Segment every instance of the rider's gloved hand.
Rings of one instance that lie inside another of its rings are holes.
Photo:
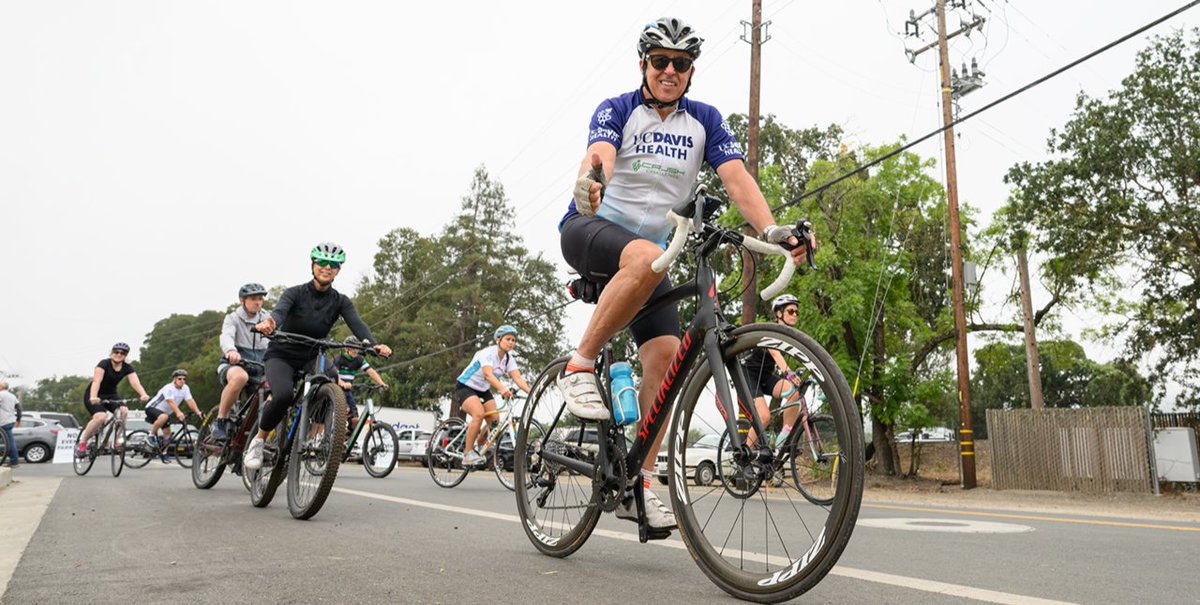
[[[592,216],[596,214],[602,199],[606,181],[604,176],[602,163],[598,154],[593,153],[591,159],[592,169],[577,179],[573,195],[577,211],[584,216]]]

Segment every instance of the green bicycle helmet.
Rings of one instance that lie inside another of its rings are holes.
[[[346,256],[344,250],[337,244],[330,242],[323,242],[316,245],[310,252],[310,257],[312,261],[323,261],[340,263],[344,263]]]

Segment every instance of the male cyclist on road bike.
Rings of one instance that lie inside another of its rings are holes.
[[[495,330],[494,337],[496,343],[477,352],[470,363],[458,377],[455,390],[455,398],[459,400],[461,409],[471,417],[466,430],[463,466],[478,466],[486,464],[486,460],[476,449],[486,441],[486,436],[495,418],[497,406],[491,390],[501,393],[504,400],[510,400],[516,393],[515,389],[506,388],[498,378],[505,375],[509,375],[523,392],[529,393],[530,387],[522,377],[516,360],[512,352],[515,347],[518,330],[512,325],[504,324]]]
[[[798,390],[799,380],[779,352],[771,349],[753,348],[741,362],[745,370],[755,396],[756,411],[765,426],[770,423],[771,413],[765,397],[770,397],[777,401],[786,398],[789,403],[796,401],[800,396]],[[775,298],[771,304],[776,323],[794,327],[797,321],[799,300],[791,294],[784,294]],[[800,413],[798,405],[783,410],[783,427],[776,439],[776,447],[785,442]],[[751,445],[756,444],[758,437],[752,429],[746,443]]]
[[[153,447],[159,447],[159,443],[156,439],[157,432],[161,429],[163,433],[162,443],[169,441],[171,436],[169,419],[172,414],[182,423],[185,419],[185,414],[180,408],[180,404],[186,403],[193,413],[202,418],[203,417],[186,383],[187,379],[187,371],[182,369],[178,369],[172,373],[172,381],[160,389],[154,398],[150,400],[145,409],[147,423],[152,423],[146,442]]]
[[[357,406],[352,393],[352,384],[360,372],[365,372],[371,380],[385,389],[389,388],[375,369],[371,367],[365,357],[357,349],[344,349],[341,354],[336,355],[331,365],[330,371],[336,376],[339,385],[344,392],[348,408],[347,425],[352,428],[356,425],[358,415]],[[345,339],[346,344],[358,346],[364,344],[357,337],[351,336]]]
[[[312,280],[285,290],[271,314],[256,326],[256,330],[269,335],[277,329],[285,332],[296,333],[319,339],[326,338],[338,318],[343,318],[352,332],[365,343],[373,340],[370,330],[361,319],[350,298],[333,289],[332,285],[346,257],[341,246],[327,242],[316,245],[310,253]],[[271,399],[264,405],[257,433],[246,448],[243,464],[246,469],[255,470],[262,467],[264,440],[272,429],[277,426],[293,403],[296,372],[310,367],[316,359],[318,352],[308,345],[272,341],[265,354],[266,378],[271,390]],[[373,348],[385,357],[391,355],[391,349],[385,345],[377,344]]]
[[[89,438],[105,424],[108,412],[119,413],[122,420],[127,418],[128,408],[123,404],[115,408],[110,404],[103,404],[102,400],[118,400],[117,386],[127,376],[131,386],[143,402],[148,401],[149,397],[142,386],[134,368],[126,359],[131,347],[122,341],[112,345],[110,357],[102,360],[94,368],[93,377],[84,391],[83,402],[91,418],[79,436],[76,457],[86,456],[86,444]]]
[[[270,339],[251,330],[255,325],[267,319],[268,315],[262,308],[267,289],[259,283],[248,283],[241,287],[238,294],[241,305],[225,317],[219,341],[224,355],[217,371],[223,387],[215,423],[212,428],[212,436],[219,440],[226,439],[232,427],[227,427],[227,417],[238,396],[251,381],[252,371],[255,387],[262,382],[262,374],[260,369],[247,370],[237,364],[243,359],[262,363]]]
[[[762,193],[743,165],[741,149],[717,108],[684,97],[691,84],[703,39],[680,19],[662,18],[644,27],[637,45],[642,82],[637,90],[603,101],[593,114],[589,127],[588,145],[568,212],[560,223],[563,258],[584,277],[605,286],[592,317],[558,384],[570,412],[581,419],[600,420],[608,418],[594,373],[594,363],[604,344],[633,318],[646,301],[671,289],[669,278],[650,269],[651,262],[661,255],[672,228],[664,217],[670,208],[689,197],[704,162],[713,168],[744,218],[771,242],[795,241],[789,228],[776,226]],[[638,400],[644,419],[679,343],[680,321],[676,307],[667,306],[630,326],[642,362],[643,378]],[[648,488],[644,494],[649,525],[657,530],[675,527],[674,516]],[[662,436],[658,434],[641,471],[647,488]],[[636,520],[636,509],[631,497],[617,512],[619,517]],[[792,262],[803,260],[803,247],[798,247]]]

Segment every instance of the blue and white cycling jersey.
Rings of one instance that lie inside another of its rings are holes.
[[[458,382],[478,391],[488,391],[491,387],[484,377],[482,370],[483,366],[492,366],[494,375],[498,378],[508,375],[514,370],[519,370],[515,356],[510,353],[501,361],[499,352],[498,345],[492,345],[477,352],[470,363],[457,379]]]
[[[589,128],[588,145],[598,141],[610,142],[617,150],[612,176],[606,188],[598,216],[620,225],[639,236],[664,247],[672,229],[665,217],[667,210],[690,195],[704,161],[715,169],[727,161],[745,158],[731,130],[715,107],[685,98],[680,99],[674,112],[662,119],[654,107],[645,105],[640,90],[602,101],[593,116]],[[559,225],[578,213],[573,200]]]

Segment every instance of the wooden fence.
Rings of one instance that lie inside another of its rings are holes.
[[[1112,492],[1153,492],[1153,482],[1150,460],[1152,449],[1149,441],[1146,411],[1140,407],[1103,407],[1099,408],[1028,410],[988,410],[986,416],[992,451],[992,485],[994,489],[1018,489],[1105,493]]]

